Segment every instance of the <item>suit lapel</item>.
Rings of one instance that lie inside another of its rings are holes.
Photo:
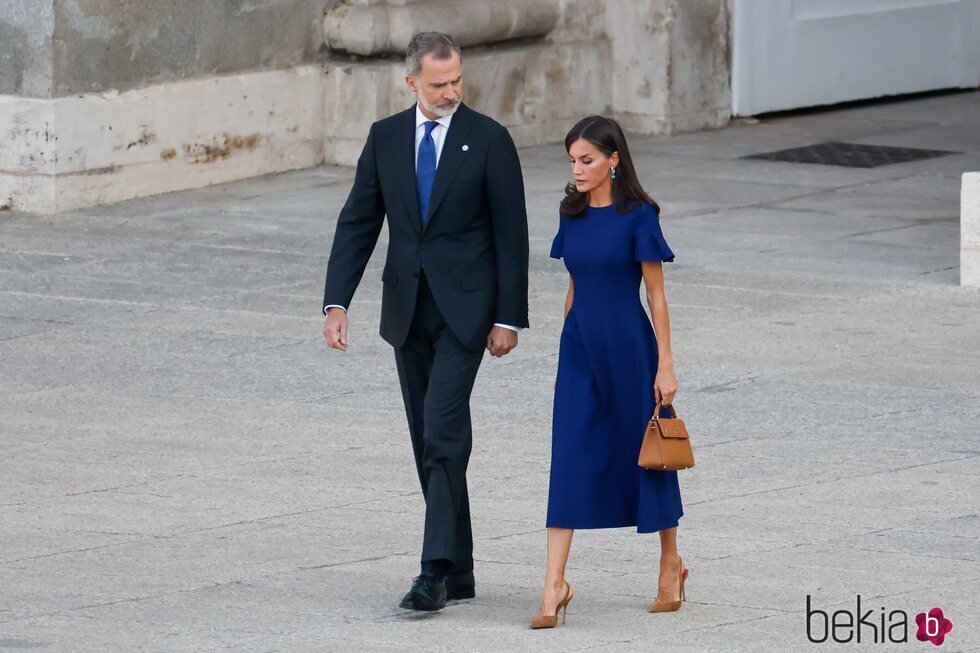
[[[415,156],[415,105],[405,112],[404,123],[398,129],[398,140],[393,149],[397,158],[397,173],[409,218],[416,231],[421,235],[421,222],[416,183]]]
[[[461,103],[454,115],[449,127],[440,156],[430,202],[427,225],[431,225],[431,219],[447,192],[455,175],[465,160],[468,153],[461,148],[466,142],[465,138],[473,127],[474,122],[470,114],[471,110]],[[414,152],[414,131],[411,151]],[[417,207],[415,214],[419,213]]]

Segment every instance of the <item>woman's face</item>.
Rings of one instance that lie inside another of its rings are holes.
[[[611,186],[611,168],[617,166],[619,162],[619,154],[615,151],[609,158],[591,142],[584,139],[578,139],[572,143],[568,151],[574,183],[577,191],[581,193],[587,193],[599,188],[605,184]]]

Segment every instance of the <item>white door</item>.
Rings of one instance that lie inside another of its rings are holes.
[[[732,114],[744,115],[936,89],[980,86],[980,0],[733,0]]]

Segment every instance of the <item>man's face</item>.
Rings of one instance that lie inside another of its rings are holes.
[[[446,117],[453,114],[461,101],[462,87],[462,67],[459,55],[454,50],[450,59],[438,59],[433,54],[424,55],[418,76],[406,76],[406,82],[416,95],[424,114],[431,119]]]

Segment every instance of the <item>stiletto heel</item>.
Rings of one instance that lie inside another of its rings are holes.
[[[651,604],[648,611],[652,613],[665,612],[669,612],[679,610],[682,605],[686,600],[685,587],[685,582],[689,574],[689,569],[684,566],[681,559],[681,566],[682,570],[679,576],[679,599],[671,601],[660,601],[656,599]]]
[[[554,628],[558,622],[558,613],[562,612],[562,624],[566,624],[567,614],[567,607],[573,597],[572,587],[565,581],[566,591],[564,598],[557,605],[555,615],[548,615],[540,614],[531,619],[530,626],[531,629]]]

